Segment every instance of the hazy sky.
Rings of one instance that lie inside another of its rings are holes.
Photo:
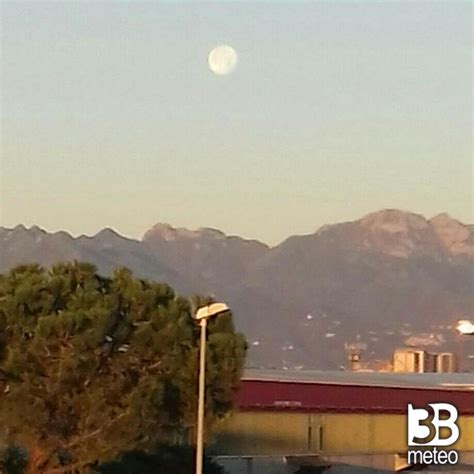
[[[92,233],[107,225],[136,238],[157,221],[193,228],[207,226],[273,243],[290,234],[312,232],[322,224],[357,218],[366,213],[386,207],[417,211],[429,217],[445,211],[464,221],[473,221],[472,106],[472,2],[422,2],[192,3],[127,2],[113,1],[2,2],[2,140],[0,225],[37,224],[50,230],[65,229],[75,234]],[[236,48],[240,60],[233,73],[227,76],[212,75],[206,61],[210,49],[223,42]]]

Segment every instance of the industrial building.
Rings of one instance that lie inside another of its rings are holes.
[[[423,349],[407,348],[402,348],[395,350],[393,357],[393,372],[428,373],[436,372],[439,373],[449,373],[457,371],[457,363],[455,355],[452,353],[444,352],[440,353],[434,352],[429,352]]]
[[[247,371],[244,376],[236,401],[238,409],[221,427],[212,447],[212,452],[231,474],[294,473],[303,465],[319,466],[321,471],[350,473],[365,472],[395,472],[407,469],[407,406],[426,407],[428,403],[445,402],[454,404],[459,412],[458,425],[461,431],[460,440],[452,447],[459,452],[462,464],[467,470],[455,472],[474,472],[474,374],[444,373],[423,373],[331,372]]]

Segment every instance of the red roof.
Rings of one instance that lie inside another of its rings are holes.
[[[429,384],[425,386],[417,386],[406,384],[363,383],[357,380],[339,381],[332,381],[314,380],[283,380],[266,376],[260,379],[256,377],[245,377],[242,381],[240,389],[237,395],[237,404],[240,409],[247,410],[293,410],[309,412],[366,413],[394,413],[405,414],[407,410],[407,404],[412,404],[417,407],[425,406],[429,403],[444,402],[454,404],[461,414],[474,414],[474,392],[468,384],[453,386],[449,385]]]

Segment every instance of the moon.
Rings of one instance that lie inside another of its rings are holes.
[[[208,59],[208,64],[210,69],[214,74],[219,75],[227,75],[231,73],[235,68],[237,64],[238,60],[237,52],[231,46],[225,45],[219,45],[214,48],[209,54]]]

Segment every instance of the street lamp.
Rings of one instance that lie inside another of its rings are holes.
[[[199,378],[198,406],[197,421],[196,463],[196,474],[202,474],[203,470],[203,450],[204,428],[205,387],[206,359],[206,342],[207,322],[209,318],[216,316],[229,310],[229,307],[224,303],[212,303],[212,304],[199,308],[194,317],[198,321],[201,328],[200,339],[200,355]]]
[[[474,336],[474,323],[468,320],[461,320],[456,324],[455,328],[460,338],[460,356],[459,367],[458,369],[461,373],[464,369],[464,340],[465,336]]]
[[[460,335],[474,335],[474,323],[468,320],[459,320],[456,326],[456,329]]]

